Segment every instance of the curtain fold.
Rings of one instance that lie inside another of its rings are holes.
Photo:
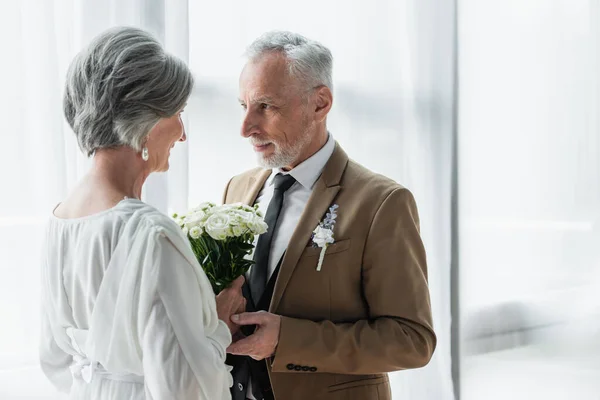
[[[391,375],[394,398],[435,400],[440,399],[454,399],[451,366],[450,328],[451,324],[450,300],[451,231],[453,155],[454,103],[455,90],[454,71],[456,52],[454,44],[455,16],[455,1],[415,0],[397,2],[389,1],[396,7],[405,6],[405,16],[400,25],[404,27],[404,34],[398,39],[406,41],[402,67],[401,107],[403,117],[398,127],[399,143],[397,148],[398,156],[402,163],[398,169],[401,183],[413,190],[418,203],[421,220],[421,231],[428,255],[429,279],[435,330],[438,338],[438,347],[429,365],[419,370],[402,371]]]
[[[600,318],[600,252],[597,245],[600,235],[600,83],[599,33],[600,3],[596,0],[509,0],[502,2],[491,0],[462,0],[460,10],[460,71],[459,132],[460,264],[463,400],[528,399],[533,397],[551,400],[567,398],[595,399],[600,391],[599,346]]]

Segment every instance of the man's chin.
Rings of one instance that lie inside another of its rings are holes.
[[[267,156],[263,154],[257,153],[257,162],[259,166],[265,169],[269,169],[280,168],[282,167],[278,161],[273,155]]]
[[[273,166],[272,165],[266,158],[259,154],[257,156],[257,164],[262,168],[267,169],[278,168]]]
[[[266,154],[263,152],[258,152],[256,153],[258,165],[263,168],[268,169],[281,169],[293,163],[297,156],[293,156],[290,152],[283,152],[279,151],[273,151]]]

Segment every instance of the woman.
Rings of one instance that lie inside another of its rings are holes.
[[[43,263],[43,327],[41,349],[41,366],[48,378],[62,391],[69,392],[72,399],[230,399],[231,377],[225,363],[226,349],[236,328],[230,321],[231,315],[245,307],[241,291],[242,277],[215,299],[210,285],[183,235],[175,223],[152,207],[140,201],[142,186],[150,173],[168,170],[170,149],[186,137],[180,116],[192,89],[193,79],[185,64],[165,52],[157,41],[143,31],[131,28],[117,28],[102,34],[74,59],[68,73],[64,98],[64,111],[83,151],[93,157],[93,167],[66,199],[55,209],[48,224]]]

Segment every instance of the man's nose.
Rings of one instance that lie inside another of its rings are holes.
[[[248,138],[258,131],[258,121],[251,113],[247,111],[244,116],[241,125],[240,131],[240,135],[245,138]]]

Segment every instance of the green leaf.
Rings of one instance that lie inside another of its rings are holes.
[[[254,247],[253,243],[254,235],[249,234],[236,238],[228,238],[223,241],[218,241],[203,233],[200,238],[196,239],[188,238],[194,253],[210,282],[215,295],[219,293],[241,275],[245,274],[255,261],[244,258],[251,252]]]
[[[238,244],[239,249],[246,251],[250,251],[254,248],[254,244],[244,243],[243,242]]]

